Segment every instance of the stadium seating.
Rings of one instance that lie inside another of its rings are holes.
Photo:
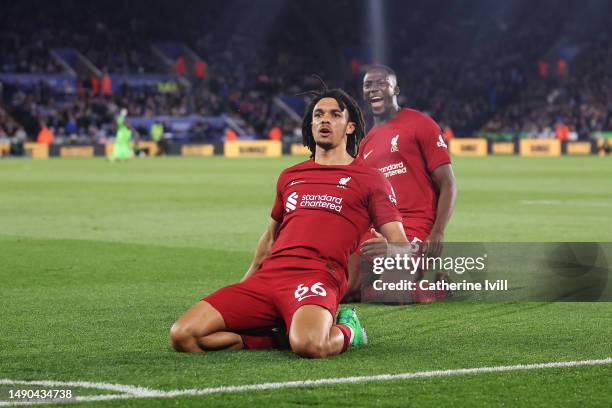
[[[266,139],[271,128],[280,127],[285,138],[297,135],[299,111],[292,115],[280,101],[318,85],[310,74],[317,73],[333,86],[340,85],[359,97],[364,66],[374,61],[367,30],[355,30],[350,21],[362,21],[365,4],[342,1],[332,4],[325,18],[317,15],[316,1],[309,5],[270,3],[270,9],[258,14],[249,8],[248,18],[240,14],[240,7],[249,7],[248,2],[240,2],[226,9],[214,4],[201,4],[185,11],[165,2],[149,13],[143,3],[120,4],[92,15],[86,6],[60,0],[52,13],[31,11],[36,2],[26,1],[5,6],[0,21],[4,28],[0,44],[0,102],[6,113],[0,116],[0,134],[10,138],[25,130],[28,139],[35,140],[41,121],[48,123],[58,136],[55,143],[93,143],[103,141],[114,133],[113,117],[121,106],[128,109],[130,118],[193,117],[194,126],[175,133],[172,126],[167,127],[171,134],[189,140],[217,140],[223,138],[226,126],[235,128],[241,137]],[[389,20],[389,64],[396,70],[402,90],[401,103],[428,112],[444,127],[450,127],[457,137],[562,137],[585,140],[612,129],[611,38],[609,26],[593,23],[598,36],[588,36],[580,30],[581,22],[573,8],[554,8],[547,2],[532,6],[538,9],[518,12],[477,2],[466,7],[450,6],[442,14],[436,5],[407,8],[400,3],[391,3],[388,11],[404,17]],[[201,130],[206,118],[227,118],[225,125]],[[100,81],[107,72],[112,82],[112,91],[105,97]],[[206,61],[205,74],[195,75],[195,62]],[[343,12],[346,22],[339,22],[328,16]],[[478,10],[497,16],[481,21]],[[321,30],[313,30],[308,23],[315,17]],[[148,137],[148,128],[137,127],[141,137]],[[539,64],[548,65],[548,72],[543,76]],[[168,20],[160,23],[159,12]]]

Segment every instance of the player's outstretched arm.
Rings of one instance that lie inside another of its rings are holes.
[[[373,238],[362,243],[361,248],[362,255],[369,259],[389,256],[398,251],[409,251],[410,248],[402,224],[394,221],[381,225],[378,232],[372,228],[371,230]]]
[[[261,263],[267,255],[275,239],[278,229],[280,225],[278,221],[271,219],[270,223],[260,238],[251,264],[241,281],[245,280],[250,276],[254,274],[259,267]]]
[[[394,221],[382,225],[378,228],[380,232],[388,242],[395,243],[408,243],[408,240],[405,234],[404,228],[400,222]]]
[[[444,232],[452,214],[457,196],[457,188],[455,178],[450,164],[446,164],[438,167],[431,174],[432,180],[439,192],[439,195],[437,207],[436,218],[430,234],[426,240],[424,250],[431,256],[438,256],[442,250],[442,242],[444,238]]]

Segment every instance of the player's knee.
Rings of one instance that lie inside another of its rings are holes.
[[[291,339],[290,343],[292,351],[297,354],[303,357],[310,358],[323,358],[328,356],[326,344],[322,341],[317,340],[313,339]]]
[[[193,336],[185,325],[177,321],[172,325],[170,332],[170,338],[172,346],[176,351],[183,352],[189,351],[189,344],[193,342]]]

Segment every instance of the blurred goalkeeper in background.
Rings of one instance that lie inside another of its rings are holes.
[[[116,138],[112,154],[110,155],[109,160],[113,161],[123,161],[133,157],[133,152],[130,146],[130,144],[132,137],[132,132],[126,123],[127,109],[123,108],[116,120],[117,129]]]

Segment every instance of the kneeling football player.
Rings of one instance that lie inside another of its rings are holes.
[[[352,163],[365,130],[362,114],[357,104],[349,95],[338,89],[324,90],[316,94],[304,117],[302,128],[304,144],[312,151],[311,159],[283,170],[278,179],[276,199],[271,214],[272,220],[260,239],[251,265],[241,282],[221,288],[195,304],[176,321],[171,330],[171,342],[176,351],[191,352],[263,348],[274,348],[274,337],[257,331],[274,329],[280,319],[285,323],[290,349],[301,356],[316,358],[331,356],[345,351],[349,345],[357,346],[367,341],[354,309],[341,309],[334,323],[339,302],[347,291],[347,265],[349,254],[355,250],[363,233],[372,225],[390,242],[407,243],[390,184],[378,170]]]

